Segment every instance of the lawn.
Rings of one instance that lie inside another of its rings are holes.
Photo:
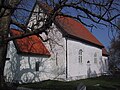
[[[120,77],[113,77],[107,76],[103,76],[101,77],[88,79],[80,80],[74,82],[80,82],[80,81],[84,83],[86,85],[87,89],[88,90],[120,90]]]
[[[40,89],[41,87],[41,89],[54,90],[76,90],[76,88],[80,83],[84,83],[86,85],[87,89],[88,90],[120,90],[120,77],[116,77],[104,76],[100,76],[102,77],[92,78],[79,80],[66,82],[53,80],[48,80],[37,83],[33,83],[25,84],[20,85],[20,86],[30,88]]]

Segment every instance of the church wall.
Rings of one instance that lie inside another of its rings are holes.
[[[67,41],[67,45],[68,51],[67,49],[68,55],[68,78],[69,80],[78,79],[92,77],[99,76],[101,74],[102,70],[102,64],[101,66],[102,58],[102,50],[99,48],[89,45],[85,43],[80,42],[72,39],[68,39]],[[82,62],[79,62],[79,52],[80,48],[82,51]],[[97,53],[97,62],[94,62],[94,54]]]

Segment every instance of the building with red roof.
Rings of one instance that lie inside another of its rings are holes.
[[[20,39],[16,39],[16,40],[10,42],[9,45],[7,56],[10,60],[6,62],[5,73],[5,75],[9,81],[28,82],[38,82],[44,80],[50,79],[65,80],[72,80],[83,79],[87,78],[100,76],[103,73],[108,71],[108,55],[102,43],[81,23],[69,17],[61,16],[57,16],[50,29],[47,36],[43,33],[39,35],[44,39],[49,38],[49,40],[45,42],[42,41],[38,36],[34,35]],[[48,5],[39,3],[35,9],[37,13],[38,7],[46,14],[51,11],[51,9]],[[36,17],[42,17],[42,13],[41,15],[36,14],[32,14],[28,24],[29,28],[30,26],[31,28],[32,24],[36,23]],[[13,29],[11,31],[11,36],[15,36],[23,34],[23,32],[19,30]],[[12,66],[14,63],[14,67]]]

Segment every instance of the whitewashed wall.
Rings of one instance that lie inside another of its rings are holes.
[[[6,75],[6,80],[12,82],[12,81],[14,82],[18,81],[16,82],[34,82],[40,80],[38,81],[45,79],[43,78],[48,78],[48,77],[45,73],[51,72],[50,71],[51,65],[48,65],[49,62],[51,62],[47,60],[47,58],[38,57],[26,56],[18,55],[16,52],[16,50],[14,46],[13,42],[10,42],[10,49],[8,51],[7,57],[11,59],[8,61],[6,61],[6,62],[4,73],[5,77]],[[41,62],[41,66],[39,67],[40,71],[38,73],[38,71],[36,72],[35,68],[35,64],[38,60],[39,61]],[[43,74],[44,72],[44,76]],[[50,75],[49,76],[50,78]]]
[[[49,28],[49,32],[48,36],[49,40],[46,42],[44,42],[44,44],[48,50],[49,50],[51,54],[51,58],[50,59],[54,61],[54,66],[52,67],[53,69],[53,71],[51,72],[55,73],[56,77],[53,79],[65,80],[65,38],[63,38],[62,33],[57,29],[56,25],[53,24],[51,28],[50,30]]]
[[[67,45],[68,51],[67,49],[68,55],[68,79],[71,80],[84,78],[91,77],[99,76],[100,75],[102,71],[102,67],[101,63],[102,59],[102,50],[99,48],[93,46],[87,45],[89,44],[81,43],[81,42],[70,39],[68,39],[67,41]],[[81,48],[83,51],[83,61],[84,62],[80,63],[79,64],[78,53]],[[97,63],[94,63],[94,54],[97,53]],[[91,61],[90,62],[88,65],[87,61]]]
[[[53,23],[54,30],[53,28],[52,31],[49,32],[48,37],[52,39],[48,40],[50,41],[44,42],[44,44],[51,54],[51,57],[47,58],[48,57],[37,56],[39,57],[34,56],[30,56],[18,55],[15,47],[13,42],[11,41],[9,44],[8,49],[7,58],[10,58],[10,60],[6,62],[4,73],[5,76],[7,81],[12,82],[17,82],[15,81],[23,83],[30,82],[36,82],[49,79],[55,79],[64,80],[65,78],[65,59],[64,38],[62,38],[62,35],[55,26]],[[39,61],[41,62],[41,66],[39,68],[40,70],[36,72],[35,69],[35,64],[38,60]]]

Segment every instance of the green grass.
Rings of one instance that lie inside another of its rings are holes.
[[[107,77],[104,76],[96,78],[85,79],[73,81],[66,82],[54,80],[48,80],[37,83],[31,83],[19,85],[25,87],[30,88],[41,89],[39,88],[43,89],[56,90],[76,90],[76,86],[77,88],[78,84],[83,83],[86,85],[87,89],[88,90],[116,90],[117,87],[117,90],[120,90],[120,78],[116,77],[118,78],[114,77]]]
[[[84,83],[87,87],[88,89],[86,90],[116,90],[117,87],[118,89],[119,90],[120,90],[120,86],[119,88],[120,84],[120,78],[113,77],[109,77],[101,76],[103,77],[94,78],[82,80],[78,80],[78,83],[80,81]],[[96,84],[99,84],[99,86],[96,86]],[[76,82],[77,82],[77,81],[76,80]]]
[[[76,86],[75,88],[75,85],[67,84],[69,83],[55,80],[45,80],[47,81],[43,81],[38,83],[30,83],[21,85],[19,86],[30,88],[41,89],[39,88],[43,89],[56,90],[75,90]]]

